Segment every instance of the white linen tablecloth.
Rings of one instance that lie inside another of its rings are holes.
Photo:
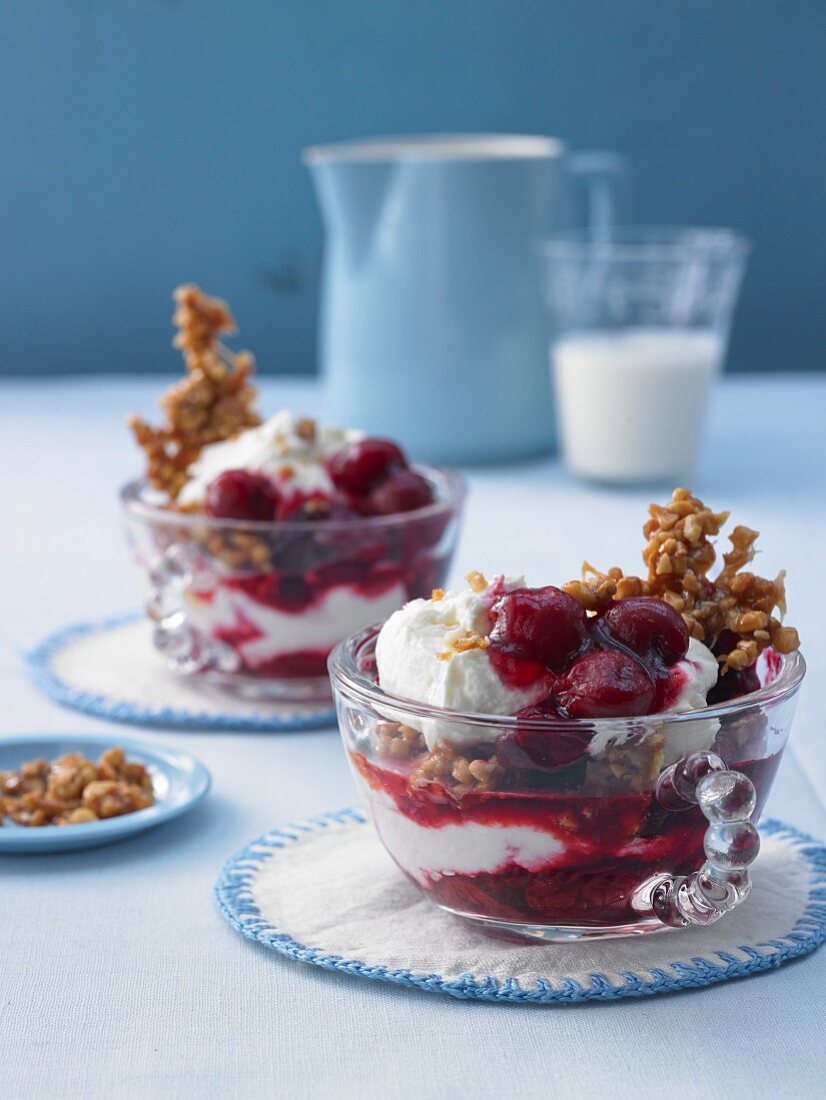
[[[295,734],[230,734],[124,730],[56,707],[30,686],[20,654],[62,624],[136,608],[142,595],[119,530],[116,489],[141,466],[122,421],[129,410],[151,411],[160,379],[112,379],[0,383],[2,577],[0,627],[0,733],[94,730],[187,748],[213,771],[214,789],[206,802],[186,817],[119,845],[76,854],[0,858],[0,1093],[5,1099],[123,1097],[439,1098],[472,1097],[815,1096],[823,1086],[826,954],[816,954],[768,975],[695,992],[613,1004],[550,1008],[462,1002],[290,964],[243,940],[217,915],[210,892],[225,857],[272,826],[354,803],[355,795],[335,730]],[[800,628],[809,667],[793,736],[767,812],[821,837],[826,836],[826,753],[821,749],[820,692],[826,689],[826,593],[820,573],[826,557],[826,377],[727,378],[715,395],[705,454],[691,487],[708,502],[762,532],[761,570],[788,569],[789,620]],[[575,577],[582,561],[630,566],[639,562],[647,492],[608,492],[573,482],[553,461],[469,471],[472,493],[454,576],[470,570],[524,572],[534,584]],[[264,407],[287,403],[312,413],[319,410],[319,393],[310,383],[266,382]]]

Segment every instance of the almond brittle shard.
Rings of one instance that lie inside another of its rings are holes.
[[[729,517],[729,512],[714,512],[684,488],[677,488],[666,505],[651,504],[643,533],[647,541],[642,556],[647,569],[646,577],[628,576],[616,567],[602,573],[586,562],[581,579],[562,586],[565,591],[579,600],[588,611],[597,612],[615,601],[639,595],[662,598],[681,614],[691,635],[715,650],[723,673],[730,669],[741,670],[754,664],[762,650],[769,647],[784,655],[799,647],[799,635],[793,627],[783,626],[779,617],[785,613],[784,572],[771,581],[744,570],[754,558],[758,532],[739,524],[728,537],[732,548],[723,554],[723,565],[715,578],[708,577],[717,559],[714,542]]]
[[[236,332],[235,322],[225,302],[205,295],[196,285],[183,285],[174,292],[176,310],[172,319],[179,329],[172,344],[182,350],[187,374],[161,398],[160,405],[165,414],[165,423],[155,428],[138,416],[133,416],[129,422],[139,446],[144,450],[147,460],[146,477],[153,487],[164,492],[174,501],[187,480],[187,471],[205,446],[227,439],[262,422],[253,408],[256,392],[249,380],[254,370],[254,359],[249,352],[233,353],[221,344],[220,336]]]

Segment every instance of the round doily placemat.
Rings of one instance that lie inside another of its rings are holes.
[[[456,998],[551,1004],[612,1000],[697,988],[766,971],[815,949],[826,937],[826,847],[777,820],[761,824],[762,850],[754,866],[752,893],[746,902],[715,925],[623,939],[582,941],[568,944],[519,944],[493,940],[431,905],[398,871],[359,811],[350,810],[267,832],[228,861],[214,890],[219,909],[236,930],[289,958],[343,973],[448,994]]]
[[[335,712],[330,704],[315,705],[246,700],[197,677],[184,677],[169,670],[151,643],[151,623],[140,613],[102,621],[71,625],[47,637],[27,657],[35,683],[54,701],[93,716],[131,724],[200,729],[248,731],[292,731],[318,728],[335,723]]]

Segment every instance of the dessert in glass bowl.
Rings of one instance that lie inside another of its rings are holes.
[[[747,571],[758,533],[738,525],[713,580],[714,544],[728,514],[712,512],[683,488],[664,506],[652,505],[646,526],[645,577],[585,568],[582,581],[530,589],[521,577],[468,575],[468,588],[413,601],[385,621],[342,642],[329,659],[342,734],[357,782],[382,842],[404,873],[438,906],[494,932],[543,940],[623,935],[712,922],[748,896],[748,867],[760,847],[755,826],[781,759],[805,668],[796,631],[779,620],[784,607],[784,574],[771,581]]]
[[[250,353],[232,354],[219,340],[235,327],[226,305],[189,285],[176,290],[176,345],[183,350],[187,376],[161,399],[166,421],[157,429],[136,416],[130,424],[147,458],[146,476],[125,486],[121,494],[128,537],[136,559],[149,582],[148,613],[153,621],[155,645],[177,671],[196,674],[251,696],[314,701],[330,698],[327,657],[338,640],[444,582],[456,540],[464,495],[463,481],[453,472],[411,464],[397,443],[325,425],[283,409],[264,421],[255,410]]]

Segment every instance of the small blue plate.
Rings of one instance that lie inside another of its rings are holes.
[[[0,771],[16,769],[26,760],[43,757],[50,760],[65,753],[78,752],[95,760],[105,749],[115,746],[123,748],[127,758],[144,764],[150,772],[156,801],[153,806],[133,813],[86,824],[36,827],[19,826],[4,817],[0,832],[0,854],[61,852],[99,846],[126,838],[183,814],[203,799],[210,789],[211,779],[209,772],[196,758],[187,753],[112,736],[106,737],[64,734],[33,734],[0,738]]]

